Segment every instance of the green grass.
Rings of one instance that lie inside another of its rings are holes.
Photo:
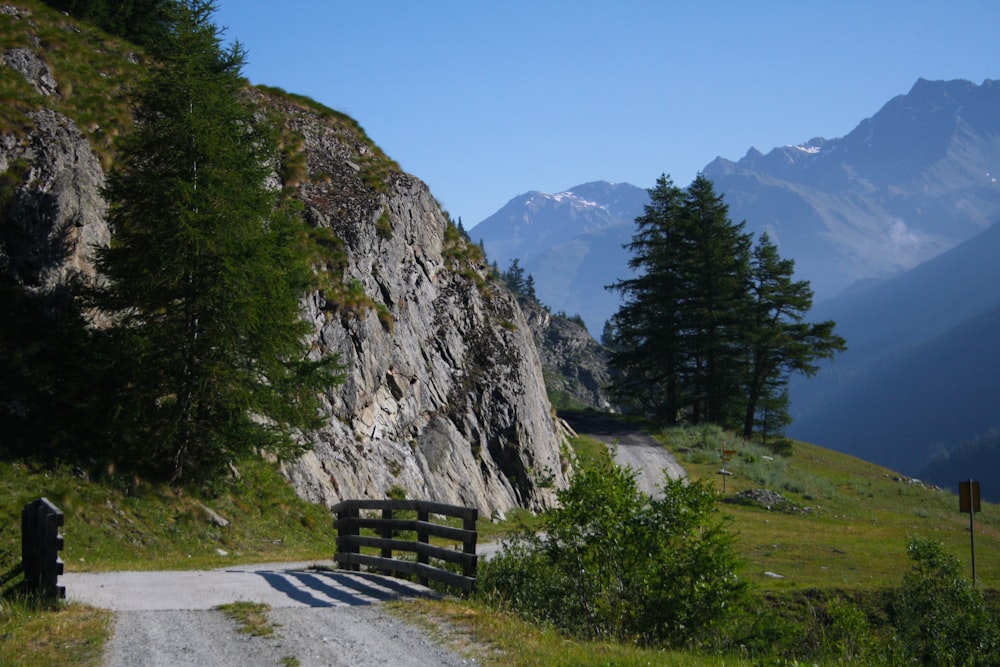
[[[652,649],[604,642],[571,640],[561,636],[552,629],[529,623],[511,614],[490,609],[474,601],[462,602],[451,600],[417,600],[387,604],[388,608],[401,617],[417,623],[431,635],[465,657],[477,660],[477,664],[511,667],[637,667],[658,666],[687,667],[739,667],[755,664],[748,660],[694,654],[689,652]]]
[[[75,604],[47,605],[23,596],[9,595],[0,600],[0,667],[93,666],[101,664],[103,645],[110,635],[112,614],[108,611]]]
[[[905,549],[910,537],[918,536],[943,541],[948,552],[970,563],[969,515],[958,512],[958,499],[954,494],[908,479],[892,471],[856,458],[802,442],[793,442],[790,457],[775,456],[766,449],[728,436],[725,448],[738,450],[726,468],[734,473],[726,478],[727,496],[752,488],[769,488],[782,494],[792,505],[805,511],[771,511],[761,508],[725,503],[720,505],[723,513],[732,519],[731,529],[738,535],[738,547],[746,562],[743,575],[763,589],[782,591],[813,588],[880,589],[898,585],[901,574],[909,565]],[[659,435],[693,478],[712,480],[721,494],[723,488],[717,430],[705,436],[708,448],[693,446],[692,434],[679,429]],[[983,502],[982,512],[975,515],[977,579],[983,588],[1000,589],[1000,506]],[[764,571],[782,574],[784,579],[766,577]]]
[[[54,109],[75,121],[104,165],[109,167],[113,154],[113,142],[120,131],[130,125],[131,114],[126,93],[128,86],[135,82],[144,68],[142,50],[110,36],[89,24],[78,22],[36,0],[18,0],[17,7],[30,11],[30,18],[19,18],[0,13],[0,39],[6,48],[17,47],[30,48],[47,63],[58,88],[58,94],[46,97],[37,93],[20,74],[8,68],[0,68],[0,130],[19,134],[28,123],[26,113],[44,107]]]
[[[209,568],[235,563],[293,560],[329,559],[334,552],[335,534],[332,517],[326,509],[299,499],[273,464],[251,459],[234,463],[240,477],[218,482],[214,488],[178,489],[165,484],[151,483],[126,475],[102,473],[97,481],[87,481],[73,475],[70,466],[50,468],[21,463],[0,463],[0,573],[10,570],[20,561],[20,510],[28,501],[45,496],[65,513],[63,558],[67,571],[147,570]],[[206,507],[230,522],[225,527],[215,524]]]
[[[215,607],[233,620],[238,624],[240,632],[256,637],[272,636],[275,631],[274,627],[268,619],[267,612],[271,610],[268,604],[245,601],[238,601],[231,603],[223,604]]]

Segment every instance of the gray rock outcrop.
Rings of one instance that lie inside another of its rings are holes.
[[[538,509],[553,504],[556,488],[565,486],[568,463],[561,455],[562,442],[544,388],[540,364],[526,322],[513,295],[489,279],[488,267],[456,237],[425,184],[392,165],[349,119],[283,95],[249,91],[256,104],[283,116],[287,135],[299,143],[288,155],[305,161],[297,189],[310,225],[330,228],[341,241],[343,257],[327,265],[333,283],[349,284],[357,303],[323,290],[302,299],[303,315],[315,325],[311,342],[315,355],[339,355],[347,380],[325,397],[327,424],[316,432],[300,434],[313,448],[301,459],[283,464],[283,470],[304,498],[330,504],[345,498],[382,497],[391,494],[478,506],[483,513],[503,513],[516,506]],[[0,133],[0,174],[3,178],[0,235],[0,274],[29,290],[55,290],[77,275],[94,281],[93,250],[110,242],[101,190],[104,179],[101,163],[73,120],[49,108],[29,112],[30,128]],[[2,62],[43,82],[53,77],[42,56],[20,52]]]
[[[339,355],[347,374],[345,384],[329,396],[330,423],[319,432],[307,435],[314,449],[302,459],[286,466],[286,472],[307,499],[331,503],[346,497],[380,497],[393,490],[409,496],[477,506],[485,512],[505,512],[514,506],[543,507],[554,501],[554,488],[565,485],[565,463],[560,456],[560,437],[545,394],[540,365],[528,327],[513,295],[495,284],[481,285],[488,273],[486,264],[448,259],[447,220],[424,183],[399,171],[383,174],[384,193],[365,185],[372,147],[351,141],[337,125],[304,108],[285,103],[281,108],[291,130],[301,137],[309,175],[299,188],[310,224],[330,228],[343,240],[348,258],[344,281],[360,288],[376,308],[346,313],[317,293],[306,304],[307,317],[316,324],[315,349]]]
[[[39,94],[46,96],[55,95],[58,90],[58,86],[46,62],[40,58],[30,49],[22,47],[8,49],[2,56],[3,64],[23,75]]]
[[[534,339],[543,368],[546,384],[550,399],[561,408],[591,408],[601,411],[614,411],[607,389],[611,382],[606,350],[594,340],[585,327],[573,320],[554,315],[534,301],[521,298],[521,305]]]
[[[24,136],[0,134],[0,172],[8,177],[10,186],[2,213],[5,223],[0,228],[0,272],[10,276],[30,289],[49,290],[68,281],[73,274],[88,275],[93,273],[92,259],[95,247],[109,243],[109,231],[104,218],[106,207],[99,193],[105,179],[102,167],[86,139],[72,120],[50,109],[42,109],[28,113],[32,125]]]

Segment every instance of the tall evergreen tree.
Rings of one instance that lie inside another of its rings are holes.
[[[686,383],[692,390],[691,418],[694,423],[708,422],[722,424],[732,423],[741,406],[739,386],[740,360],[746,300],[746,286],[751,237],[743,231],[744,223],[733,224],[728,217],[728,207],[707,178],[699,174],[688,188],[679,216],[678,234],[683,253],[678,271],[683,287],[679,308],[683,352],[687,358],[684,371]]]
[[[535,281],[532,274],[528,274],[524,284],[524,296],[525,296],[533,300],[537,300],[537,297],[535,285]]]
[[[843,338],[833,333],[835,322],[808,323],[803,320],[812,305],[812,292],[808,281],[794,281],[794,261],[780,257],[768,234],[763,233],[752,251],[751,268],[751,290],[752,308],[746,340],[744,391],[746,399],[743,428],[744,437],[751,438],[758,412],[764,402],[773,407],[781,407],[780,395],[786,385],[790,373],[799,372],[809,376],[818,370],[816,360],[830,357],[847,348]],[[780,411],[771,418],[782,418]]]
[[[651,202],[645,206],[644,214],[636,219],[637,230],[631,243],[626,246],[633,254],[628,264],[635,276],[619,281],[608,287],[622,295],[623,304],[605,329],[605,343],[612,352],[610,364],[618,373],[618,379],[611,388],[617,400],[639,412],[673,424],[686,402],[679,379],[684,362],[678,309],[685,287],[678,270],[681,235],[676,233],[684,192],[664,173],[649,192]]]
[[[503,275],[504,282],[508,289],[518,295],[523,295],[526,287],[525,276],[525,272],[524,268],[520,266],[520,260],[517,258],[513,258],[510,263],[507,270]]]
[[[291,436],[293,429],[318,426],[319,391],[336,381],[334,360],[310,361],[303,342],[308,326],[299,318],[298,301],[314,281],[307,252],[308,235],[297,209],[267,184],[275,166],[277,131],[241,98],[244,52],[238,43],[224,49],[211,17],[215,9],[212,0],[185,0],[173,4],[172,31],[155,49],[160,64],[136,94],[135,129],[121,142],[121,160],[109,176],[106,193],[113,244],[99,255],[98,268],[108,282],[95,294],[95,303],[112,323],[109,334],[115,348],[114,374],[120,382],[114,407],[116,444],[124,454],[172,477],[209,475],[222,462],[260,448],[287,456],[301,451]]]
[[[693,423],[712,422],[753,435],[756,416],[765,409],[773,412],[770,426],[781,427],[785,417],[782,395],[791,372],[815,373],[815,362],[845,348],[843,339],[833,334],[833,323],[808,324],[802,321],[812,302],[808,283],[791,280],[793,263],[781,259],[765,234],[755,248],[750,234],[744,232],[745,223],[734,224],[728,217],[728,208],[709,179],[700,174],[686,190],[680,190],[664,175],[650,192],[650,204],[636,221],[637,231],[627,248],[634,253],[629,263],[636,275],[608,287],[621,293],[624,301],[602,336],[611,353],[611,366],[619,373],[612,390],[623,405],[669,424],[683,419]]]

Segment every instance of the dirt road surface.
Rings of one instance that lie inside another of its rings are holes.
[[[622,467],[630,467],[636,471],[636,480],[639,490],[653,496],[661,495],[665,472],[671,479],[682,479],[686,477],[686,472],[671,453],[650,436],[634,425],[612,415],[584,412],[561,412],[560,415],[577,433],[589,435],[613,447],[615,462]]]
[[[284,665],[354,667],[454,667],[478,664],[443,647],[422,630],[386,612],[379,603],[389,600],[435,595],[431,590],[414,583],[375,575],[317,569],[313,566],[332,567],[332,562],[239,566],[205,571],[83,573],[66,572],[59,581],[66,587],[68,599],[115,611],[115,627],[105,655],[108,667],[265,666]],[[687,474],[668,451],[639,429],[612,416],[584,413],[565,413],[561,415],[577,433],[590,435],[614,447],[616,463],[636,470],[639,489],[652,495],[660,493],[664,472],[674,479]],[[237,601],[261,602],[270,605],[269,620],[276,630],[272,637],[255,637],[240,633],[235,622],[214,607]],[[479,545],[483,557],[498,545]]]
[[[421,630],[382,610],[380,601],[435,595],[432,591],[418,584],[376,575],[307,569],[307,563],[234,567],[208,571],[84,573],[66,573],[60,580],[70,599],[115,611],[115,627],[105,655],[108,667],[157,666],[276,666],[284,664],[363,667],[413,666],[456,666],[477,664],[442,647]],[[235,622],[213,607],[241,600],[266,603],[272,608],[267,617],[276,630],[272,637],[255,637],[240,633]]]

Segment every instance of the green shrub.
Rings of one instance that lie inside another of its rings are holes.
[[[479,589],[484,597],[531,620],[551,624],[574,636],[665,646],[684,646],[718,623],[745,591],[745,584],[735,574],[737,563],[730,537],[716,517],[716,494],[707,484],[665,479],[663,498],[653,498],[637,490],[634,472],[613,465],[589,467],[577,473],[567,489],[559,493],[560,507],[544,517],[540,533],[519,535],[501,555],[480,566]]]
[[[989,612],[982,596],[962,574],[962,565],[958,559],[945,553],[943,543],[915,537],[907,546],[914,567],[904,575],[891,609],[892,621],[907,659],[925,665],[1000,665],[1000,635],[997,623]]]

